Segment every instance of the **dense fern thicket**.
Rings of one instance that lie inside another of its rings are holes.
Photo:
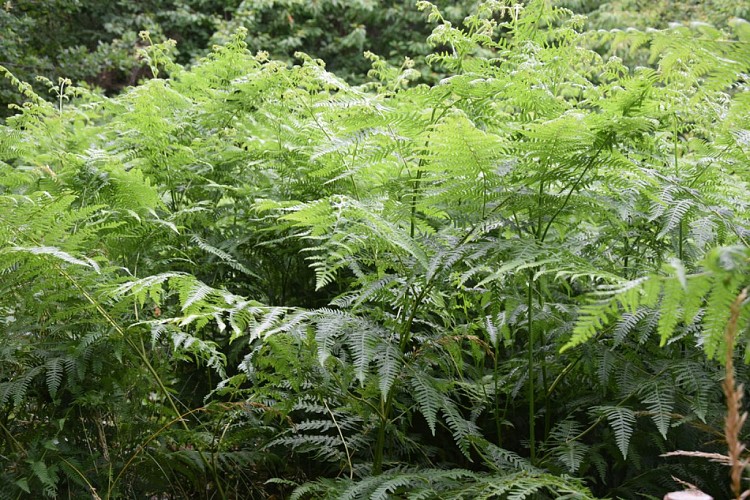
[[[169,44],[151,45],[145,54],[155,78],[112,99],[61,82],[53,104],[16,81],[29,103],[0,130],[0,321],[0,497],[191,498],[644,498],[676,489],[673,475],[721,498],[729,496],[724,466],[695,458],[658,456],[676,449],[723,453],[722,355],[731,306],[749,278],[748,196],[750,24],[737,20],[730,33],[701,27],[630,33],[581,33],[584,19],[540,0],[518,6],[489,0],[457,26],[424,0],[418,4],[432,24],[430,67],[449,76],[432,86],[417,83],[423,72],[408,61],[399,68],[370,53],[372,82],[355,88],[303,53],[294,67],[248,50],[243,29],[189,70],[171,61]],[[630,68],[620,58],[600,55],[602,46],[647,55],[646,65]],[[738,354],[748,359],[748,307],[739,316]],[[737,362],[737,379],[747,378],[746,365]]]

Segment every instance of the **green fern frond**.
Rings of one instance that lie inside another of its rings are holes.
[[[550,433],[549,441],[549,445],[557,460],[562,463],[569,473],[575,474],[581,466],[590,447],[575,438],[583,431],[582,426],[577,422],[571,419],[566,419],[556,424]]]
[[[596,304],[582,306],[579,312],[579,318],[574,329],[571,339],[560,351],[564,351],[587,341],[594,337],[603,327],[609,324],[611,316],[619,310],[617,306],[623,306],[626,312],[635,313],[640,301],[637,297],[641,287],[648,279],[642,278],[630,282],[613,292],[609,290],[601,294],[615,295],[611,298],[605,299]]]
[[[438,412],[443,406],[444,399],[439,389],[432,378],[418,371],[414,371],[410,376],[408,382],[413,391],[413,396],[433,435],[435,435]]]
[[[671,279],[664,282],[661,302],[659,305],[659,313],[658,332],[660,339],[660,343],[663,347],[673,335],[675,326],[683,318],[683,312],[680,306],[684,301],[685,288],[687,284],[683,274],[682,279]]]
[[[191,241],[204,251],[219,258],[222,262],[227,264],[230,267],[246,275],[253,277],[257,277],[256,275],[229,253],[208,243],[196,235],[192,235]]]
[[[649,385],[643,386],[640,392],[643,403],[647,405],[653,421],[662,436],[666,439],[672,418],[671,416],[674,406],[674,396],[672,388],[662,383],[656,382]]]
[[[534,494],[543,492],[558,498],[574,498],[584,500],[596,499],[587,489],[568,477],[560,477],[542,473],[483,474],[461,469],[395,469],[378,476],[369,476],[357,481],[323,479],[299,487],[291,498],[333,498],[354,500],[358,498],[375,499],[390,498],[397,494],[411,500],[440,498],[473,499],[487,500],[500,497],[517,499],[534,498]]]
[[[648,316],[655,314],[655,312],[649,308],[640,306],[634,313],[628,312],[623,313],[620,319],[616,325],[613,334],[615,345],[621,344],[630,333],[634,331],[636,327]]]
[[[45,367],[48,391],[53,398],[56,396],[57,392],[61,385],[63,377],[64,358],[50,358],[45,362]]]
[[[633,435],[636,418],[635,412],[629,408],[618,406],[597,406],[590,409],[595,412],[600,413],[606,417],[610,426],[615,434],[615,440],[623,458],[627,458],[630,442]]]
[[[479,429],[475,423],[463,417],[459,409],[453,402],[445,398],[440,408],[446,423],[458,447],[465,456],[470,459],[470,451],[471,438],[479,436]],[[424,408],[421,402],[419,407]]]
[[[72,264],[92,268],[96,273],[100,272],[100,269],[97,263],[93,260],[86,257],[82,259],[76,258],[56,247],[12,247],[4,249],[7,252],[11,252],[26,253],[32,255],[48,255]]]
[[[512,451],[501,448],[492,443],[484,441],[478,441],[477,445],[484,461],[491,469],[500,473],[516,472],[535,473],[541,472],[538,468],[533,465],[525,458]]]
[[[390,392],[394,384],[401,373],[404,363],[401,352],[392,342],[386,342],[384,347],[380,349],[374,356],[378,371],[379,387],[382,399],[385,400]]]

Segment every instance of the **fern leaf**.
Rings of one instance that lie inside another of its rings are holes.
[[[54,399],[62,382],[63,376],[63,358],[49,358],[45,364],[47,384],[50,395]]]
[[[197,281],[194,281],[187,286],[180,288],[181,302],[182,311],[185,312],[190,310],[191,306],[202,301],[213,292],[212,288],[201,282]]]
[[[430,377],[417,371],[413,371],[409,379],[409,384],[412,388],[413,392],[413,396],[433,435],[435,434],[436,430],[437,415],[443,403],[443,395],[434,384],[434,380]]]
[[[550,434],[549,444],[554,445],[552,449],[556,457],[567,469],[570,473],[575,474],[581,465],[589,449],[585,444],[575,439],[583,430],[580,424],[571,419],[566,419],[555,425]]]
[[[654,292],[645,292],[646,298],[640,298],[641,291],[647,288],[650,283],[654,284],[655,280],[644,277],[614,287],[602,288],[601,294],[609,297],[594,304],[588,304],[580,308],[579,317],[575,326],[570,340],[561,348],[561,352],[586,342],[596,335],[600,329],[609,324],[610,316],[618,311],[618,305],[622,306],[626,312],[635,313],[642,302],[646,306]]]
[[[519,484],[514,485],[510,490],[508,496],[508,500],[523,500],[535,494],[543,488],[545,484],[528,481],[519,481]]]
[[[663,347],[672,336],[676,325],[682,318],[682,314],[681,305],[684,301],[684,288],[679,279],[668,279],[664,281],[662,299],[659,309],[659,320],[657,329],[660,339],[660,345]]]
[[[463,454],[470,460],[469,446],[471,438],[479,435],[479,430],[475,423],[464,418],[456,405],[445,396],[441,408],[446,422],[452,433],[454,440]]]
[[[646,386],[641,390],[642,402],[647,405],[653,421],[662,436],[666,439],[671,421],[671,416],[674,405],[674,394],[672,389],[659,382],[655,382]]]
[[[53,466],[49,467],[42,461],[31,461],[30,465],[35,477],[37,478],[42,485],[46,496],[55,496],[57,489],[57,468]]]
[[[630,440],[634,431],[634,427],[636,419],[634,410],[628,408],[619,406],[598,406],[591,409],[605,415],[615,435],[615,439],[618,447],[624,459],[627,459]]]
[[[391,342],[386,340],[378,351],[375,356],[375,360],[378,372],[378,381],[381,397],[385,401],[403,367],[402,352]]]
[[[378,338],[364,325],[360,323],[359,328],[356,327],[346,335],[346,342],[349,347],[352,354],[355,374],[361,385],[364,385],[366,373],[378,342]]]
[[[501,448],[494,444],[489,442],[480,442],[482,450],[485,454],[483,456],[488,466],[497,471],[505,473],[510,472],[517,472],[519,471],[529,473],[539,472],[539,469],[534,466],[526,459],[512,451]]]
[[[6,250],[7,251],[23,253],[28,253],[34,255],[48,255],[72,264],[93,268],[98,273],[100,272],[100,268],[96,262],[88,258],[84,257],[85,260],[79,259],[74,257],[68,253],[63,251],[60,248],[45,246],[39,247],[12,247]]]
[[[638,324],[652,312],[649,308],[640,307],[633,313],[627,312],[623,313],[615,328],[614,335],[615,345],[621,344],[630,333],[635,329]]]
[[[387,500],[394,497],[392,496],[401,488],[407,488],[414,485],[416,479],[411,475],[403,475],[385,481],[374,490],[369,496],[370,500]]]

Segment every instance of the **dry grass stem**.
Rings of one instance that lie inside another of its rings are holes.
[[[748,460],[741,457],[745,447],[740,440],[740,433],[747,416],[747,412],[741,413],[741,401],[744,387],[735,383],[733,362],[734,346],[742,304],[747,297],[748,289],[744,288],[732,304],[730,318],[726,328],[726,374],[723,384],[723,388],[726,399],[727,413],[725,420],[725,436],[728,446],[728,454],[731,470],[730,474],[732,491],[736,499],[744,498],[748,494],[743,494],[741,482],[743,471],[748,464]]]
[[[659,455],[662,457],[667,457],[680,456],[704,458],[714,462],[729,466],[732,464],[730,457],[726,455],[718,453],[712,453],[696,451],[689,451],[679,450],[666,453]]]
[[[741,430],[747,418],[747,412],[741,413],[741,402],[744,389],[742,384],[737,385],[735,380],[733,363],[734,347],[742,305],[748,296],[748,288],[744,288],[736,298],[730,308],[730,318],[725,331],[726,353],[725,378],[722,385],[726,399],[727,413],[725,419],[724,436],[729,448],[727,454],[711,453],[681,450],[662,454],[661,457],[679,456],[698,457],[707,459],[730,467],[731,489],[736,500],[744,500],[750,497],[750,490],[742,491],[742,473],[750,464],[750,459],[741,458],[746,446],[740,440]],[[680,480],[674,478],[678,483],[687,484]],[[692,490],[694,486],[690,485]]]

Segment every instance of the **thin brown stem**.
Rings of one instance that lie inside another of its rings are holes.
[[[728,456],[730,460],[730,466],[731,488],[735,499],[739,499],[743,496],[741,483],[743,471],[748,464],[748,460],[741,457],[746,446],[740,441],[740,433],[747,416],[747,412],[741,413],[741,401],[744,390],[742,384],[736,385],[733,362],[734,346],[742,304],[748,296],[748,288],[744,288],[730,307],[730,318],[725,331],[726,351],[726,374],[723,384],[723,388],[726,399],[727,413],[725,420],[725,436],[728,446]]]

